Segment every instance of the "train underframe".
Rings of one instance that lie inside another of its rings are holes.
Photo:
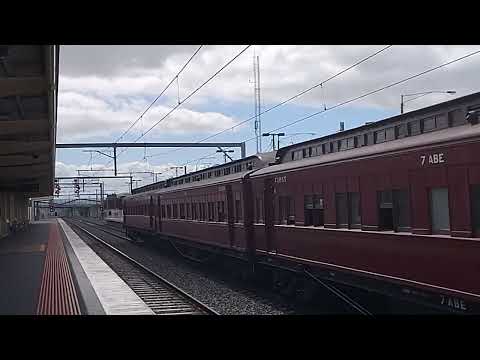
[[[480,304],[457,297],[409,285],[377,278],[365,276],[316,265],[308,261],[294,261],[282,258],[274,253],[259,252],[252,254],[231,249],[151,232],[136,228],[126,227],[126,233],[132,238],[140,242],[144,241],[167,242],[182,256],[192,261],[203,263],[215,263],[243,280],[259,283],[285,296],[294,298],[299,301],[308,302],[321,296],[323,300],[338,300],[348,313],[373,314],[480,314]]]

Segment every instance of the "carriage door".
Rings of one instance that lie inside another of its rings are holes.
[[[273,251],[277,248],[274,249],[274,225],[275,211],[274,213],[275,205],[275,198],[273,180],[272,178],[266,178],[264,184],[264,200],[265,232],[267,251]]]
[[[154,211],[153,202],[153,198],[154,197],[150,196],[149,209],[149,216],[150,224],[150,228],[153,228],[153,209]]]
[[[162,217],[161,211],[160,196],[157,196],[157,223],[156,230],[157,232],[161,232],[161,215]]]

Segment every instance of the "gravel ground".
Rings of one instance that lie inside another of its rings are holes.
[[[102,232],[87,225],[81,225],[104,240],[143,264],[169,281],[223,315],[279,315],[292,313],[287,304],[275,304],[262,295],[243,289],[237,288],[233,285],[219,279],[215,279],[201,270],[179,258],[171,255],[165,255],[148,243],[140,245],[129,242]],[[82,232],[82,240],[86,237]]]

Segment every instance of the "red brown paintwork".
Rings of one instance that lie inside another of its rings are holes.
[[[253,172],[242,179],[226,185],[224,193],[220,192],[219,185],[196,187],[161,194],[160,205],[175,201],[195,201],[202,197],[211,201],[225,200],[227,220],[222,223],[175,219],[157,219],[163,225],[160,233],[243,252],[255,253],[259,256],[283,257],[294,263],[304,263],[321,268],[330,265],[347,267],[363,276],[369,271],[385,278],[394,277],[411,284],[418,282],[427,287],[443,287],[453,291],[469,293],[480,298],[480,240],[472,237],[470,185],[480,184],[480,136],[464,141],[446,141],[433,145],[424,144],[388,152],[373,154],[359,158],[351,157],[332,162],[318,163],[285,170],[272,166],[265,171]],[[410,232],[379,231],[377,192],[390,189],[408,189],[410,196]],[[450,232],[445,235],[431,235],[429,192],[431,187],[447,187],[449,196]],[[339,192],[360,192],[361,229],[337,229],[336,220],[335,195]],[[325,227],[304,226],[304,194],[323,194]],[[293,197],[295,206],[295,225],[278,225],[278,198],[281,194]],[[263,198],[265,224],[253,224],[254,197]],[[232,224],[235,193],[242,195],[243,224]],[[422,164],[422,156],[434,153],[442,153],[446,162],[434,164]],[[152,231],[148,226],[148,221],[126,217],[126,225]],[[275,177],[286,177],[286,181],[275,183]]]

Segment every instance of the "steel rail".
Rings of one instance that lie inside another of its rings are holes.
[[[78,228],[85,233],[90,237],[99,242],[120,257],[127,260],[129,262],[142,270],[146,273],[153,277],[171,290],[175,293],[181,297],[185,298],[193,307],[208,315],[220,315],[216,311],[212,309],[202,302],[187,293],[155,272],[149,269],[145,266],[131,257],[100,238],[81,226],[76,223],[70,219],[69,222],[73,225]]]

